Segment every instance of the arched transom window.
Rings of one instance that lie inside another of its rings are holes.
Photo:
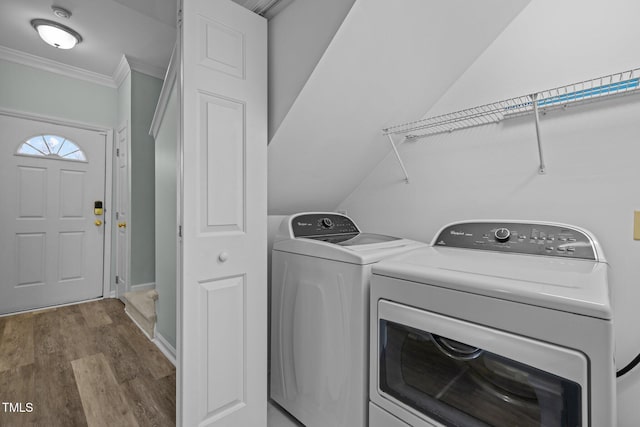
[[[84,153],[77,144],[63,137],[55,135],[39,135],[29,139],[21,144],[15,154],[39,157],[79,161],[87,161],[86,157]]]

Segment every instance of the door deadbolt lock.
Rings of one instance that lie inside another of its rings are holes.
[[[103,215],[104,212],[103,207],[103,202],[101,201],[95,201],[94,204],[94,215],[99,216]]]

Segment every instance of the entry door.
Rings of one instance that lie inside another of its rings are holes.
[[[180,213],[182,224],[181,266],[179,274],[181,305],[178,351],[179,400],[178,418],[184,426],[266,426],[267,358],[266,196],[267,28],[265,19],[228,0],[184,0],[179,45],[182,66],[180,82],[182,171]]]
[[[2,205],[0,218],[0,314],[101,297],[103,293],[104,215],[94,213],[95,202],[104,202],[105,188],[105,160],[106,136],[97,132],[0,115],[0,127],[3,139],[0,145],[0,185]]]

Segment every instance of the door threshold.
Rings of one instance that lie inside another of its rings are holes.
[[[4,314],[0,314],[0,318],[10,316],[22,314],[41,312],[58,308],[73,305],[81,304],[105,299],[105,297],[98,297],[96,298],[66,303],[36,308],[18,311]]]

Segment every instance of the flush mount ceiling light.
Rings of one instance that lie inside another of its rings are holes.
[[[82,41],[81,35],[74,30],[66,26],[50,20],[42,19],[32,19],[31,24],[36,30],[43,41],[54,47],[62,49],[70,49]]]

